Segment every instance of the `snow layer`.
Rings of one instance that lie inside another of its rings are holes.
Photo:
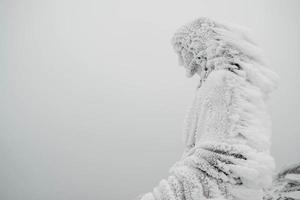
[[[263,199],[266,200],[299,200],[300,198],[300,163],[299,163],[286,167],[279,172],[274,178],[271,187],[265,189],[265,194]]]
[[[221,24],[206,18],[200,18],[180,28],[175,34],[172,41],[175,50],[179,57],[180,64],[186,68],[188,78],[197,73],[200,77],[200,83],[197,89],[194,101],[191,106],[186,117],[183,130],[185,149],[182,157],[170,170],[170,176],[159,182],[158,186],[151,192],[144,195],[139,199],[146,200],[176,200],[227,199],[262,200],[265,192],[262,188],[267,188],[271,185],[274,166],[273,158],[269,155],[271,130],[271,124],[266,104],[269,95],[276,87],[277,76],[267,67],[259,49],[242,28]]]

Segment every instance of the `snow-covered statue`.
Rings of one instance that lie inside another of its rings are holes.
[[[180,64],[184,66],[187,76],[191,77],[196,74],[200,77],[199,85],[197,89],[194,101],[186,117],[184,125],[184,136],[185,150],[182,157],[170,170],[170,176],[162,180],[151,192],[138,197],[143,200],[177,200],[228,199],[254,200],[273,199],[274,191],[270,189],[272,185],[274,166],[274,161],[270,153],[270,147],[271,125],[266,103],[270,94],[276,87],[277,75],[268,68],[259,49],[244,30],[238,27],[226,25],[204,18],[200,18],[180,28],[173,37],[172,42],[175,50],[179,57]]]

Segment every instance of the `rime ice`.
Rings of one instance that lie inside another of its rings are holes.
[[[260,200],[264,198],[266,192],[263,188],[269,188],[272,182],[272,177],[274,169],[274,162],[270,152],[271,123],[266,104],[270,93],[276,88],[277,75],[267,67],[260,50],[243,29],[234,26],[226,25],[204,18],[200,18],[180,28],[173,37],[172,43],[179,58],[179,62],[186,70],[186,75],[190,77],[196,74],[200,77],[199,85],[196,92],[194,100],[186,116],[183,129],[185,148],[182,158],[171,167],[169,177],[161,181],[152,191],[139,198],[143,200],[176,200],[229,199]]]

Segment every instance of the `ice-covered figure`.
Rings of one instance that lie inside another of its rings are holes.
[[[271,125],[266,103],[269,95],[276,86],[277,75],[267,67],[259,49],[242,28],[221,24],[206,18],[200,18],[180,28],[173,37],[172,42],[175,50],[179,57],[180,64],[185,67],[187,76],[199,75],[200,80],[193,103],[186,117],[184,127],[184,134],[185,150],[182,157],[170,170],[170,176],[162,180],[151,192],[138,197],[143,200],[180,200],[227,199],[262,200],[266,193],[265,189],[271,186],[274,167],[274,162],[269,152],[270,148]]]

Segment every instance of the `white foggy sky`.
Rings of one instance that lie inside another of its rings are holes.
[[[181,155],[183,146],[181,133],[182,125],[186,110],[193,100],[197,79],[187,79],[183,68],[178,66],[176,56],[170,44],[171,36],[180,25],[201,16],[227,21],[251,28],[268,59],[272,67],[281,77],[279,89],[272,95],[271,108],[273,124],[272,152],[278,167],[300,161],[299,149],[300,131],[299,117],[300,113],[300,81],[299,77],[300,49],[300,2],[296,0],[248,0],[244,1],[232,0],[228,1],[200,0],[190,1],[158,0],[144,1],[140,0],[112,1],[87,0],[83,1],[72,0],[0,0],[0,199],[7,200],[57,200],[132,199],[141,193],[152,190],[161,178],[167,177],[169,168]]]

